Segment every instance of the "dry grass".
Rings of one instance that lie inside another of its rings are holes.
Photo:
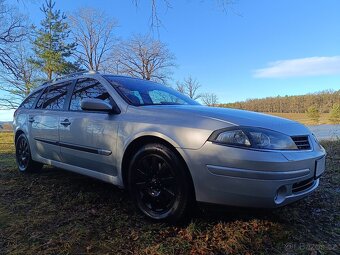
[[[44,168],[40,173],[26,174],[18,174],[15,165],[11,134],[0,134],[0,254],[318,254],[336,254],[339,249],[338,244],[340,235],[339,222],[340,141],[324,143],[328,151],[327,171],[321,179],[321,186],[313,195],[297,203],[276,210],[261,210],[218,208],[198,208],[189,222],[179,226],[155,223],[146,219],[136,211],[129,198],[127,193],[112,186],[92,179],[53,168]]]
[[[329,114],[327,113],[321,113],[320,116],[319,122],[315,122],[308,117],[306,113],[265,113],[268,114],[285,118],[297,121],[303,124],[307,125],[311,125],[330,124],[340,124],[340,123],[331,123],[329,119]]]

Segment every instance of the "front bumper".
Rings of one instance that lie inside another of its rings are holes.
[[[196,200],[200,202],[237,206],[251,207],[272,208],[285,205],[298,200],[306,196],[315,190],[319,184],[319,178],[324,169],[325,155],[325,150],[315,143],[310,151],[264,151],[248,150],[218,145],[208,141],[203,147],[198,150],[182,150],[192,176],[195,188]],[[316,163],[318,160],[318,176],[316,176]]]

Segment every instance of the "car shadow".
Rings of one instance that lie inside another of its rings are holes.
[[[46,167],[41,171],[40,175],[49,178],[56,179],[56,181],[63,181],[63,185],[68,185],[67,189],[69,194],[81,192],[89,192],[93,193],[92,196],[96,196],[98,203],[105,203],[110,207],[112,203],[122,207],[122,212],[129,214],[135,214],[137,209],[133,206],[132,201],[127,191],[111,184],[85,176],[58,168],[52,167]],[[238,220],[265,219],[278,220],[277,217],[280,208],[272,209],[247,208],[224,206],[214,204],[197,203],[191,208],[189,217],[179,224],[184,227],[192,221],[199,220],[210,222],[229,222]],[[147,222],[154,223],[145,217],[144,217]]]

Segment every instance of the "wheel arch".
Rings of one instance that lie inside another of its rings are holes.
[[[25,134],[24,131],[23,131],[20,129],[19,129],[15,132],[14,143],[16,144],[18,138],[21,134]]]
[[[158,143],[162,144],[166,146],[174,152],[182,163],[185,168],[188,179],[190,182],[191,187],[194,198],[195,198],[195,190],[192,176],[188,166],[185,160],[181,154],[172,143],[160,137],[155,136],[151,135],[145,135],[137,138],[130,142],[124,152],[121,165],[121,171],[122,179],[124,187],[127,187],[128,169],[129,160],[136,151],[142,146],[146,144],[154,143]]]

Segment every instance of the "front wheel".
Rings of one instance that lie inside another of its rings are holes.
[[[148,144],[140,148],[133,157],[130,163],[128,177],[128,185],[130,193],[137,207],[147,216],[155,220],[164,220],[172,222],[176,222],[184,218],[193,202],[191,179],[190,181],[187,170],[176,154],[166,146],[162,144]]]
[[[43,164],[40,163],[32,160],[30,148],[28,140],[25,134],[21,134],[16,141],[15,147],[16,151],[16,161],[20,172],[31,172],[36,170],[40,170],[42,168]]]

